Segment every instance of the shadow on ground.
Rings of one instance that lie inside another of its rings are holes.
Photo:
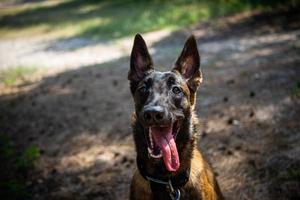
[[[221,187],[228,199],[296,199],[300,197],[299,184],[299,146],[300,142],[299,109],[300,84],[299,31],[299,13],[285,11],[259,15],[242,20],[231,18],[222,19],[216,22],[222,29],[215,28],[213,24],[200,25],[188,30],[179,31],[153,45],[154,59],[159,66],[169,66],[177,58],[173,49],[180,49],[189,31],[193,32],[198,38],[203,59],[204,83],[199,92],[197,112],[201,119],[201,133],[200,147],[216,171]],[[0,96],[0,130],[12,136],[19,148],[31,144],[37,144],[42,155],[36,169],[32,171],[27,185],[35,199],[128,199],[128,189],[131,175],[135,167],[134,161],[135,156],[130,127],[130,114],[133,110],[131,98],[126,78],[129,65],[129,58],[125,57],[115,61],[95,66],[87,66],[74,70],[43,78],[40,82],[25,86],[29,90],[23,90],[23,86],[19,86],[19,92]]]

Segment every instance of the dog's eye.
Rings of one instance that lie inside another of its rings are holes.
[[[180,94],[181,93],[181,89],[179,87],[175,86],[172,88],[172,92],[175,94]]]
[[[140,91],[138,92],[145,93],[147,92],[147,87],[145,86],[141,86],[138,90]]]

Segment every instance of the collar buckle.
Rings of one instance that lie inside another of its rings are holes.
[[[169,186],[167,186],[170,191],[169,192],[170,198],[173,200],[179,200],[181,195],[181,194],[179,189],[174,190],[171,180],[169,178],[168,185]]]
[[[160,184],[165,185],[168,191],[169,195],[171,199],[172,200],[179,200],[181,196],[181,193],[179,189],[174,189],[174,187],[173,187],[171,179],[168,180],[168,182],[157,179],[147,176],[146,177],[149,182],[153,181],[152,182]]]
[[[174,190],[175,191],[169,193],[171,199],[174,200],[179,200],[181,195],[180,191],[181,190],[178,189]]]

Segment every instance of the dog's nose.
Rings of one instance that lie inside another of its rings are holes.
[[[144,121],[149,124],[150,123],[159,123],[163,121],[164,119],[165,114],[163,108],[159,106],[155,106],[148,108],[144,110]]]

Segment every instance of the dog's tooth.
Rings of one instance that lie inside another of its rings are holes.
[[[155,156],[152,152],[150,155],[150,156],[155,158]]]
[[[153,149],[153,141],[151,136],[151,146]]]
[[[151,154],[152,157],[155,158],[161,158],[162,156],[161,152],[160,154],[156,155]]]
[[[154,155],[152,149],[151,150],[148,146],[147,150],[148,148],[148,155],[153,158],[157,158],[155,159],[160,158],[162,157],[162,154],[160,150],[160,154],[156,155]]]
[[[147,150],[148,148],[148,152],[151,156],[152,152],[152,151],[148,146]]]
[[[150,144],[152,148],[154,147],[153,144],[153,139],[151,133],[149,131]]]
[[[160,149],[160,153],[157,155],[160,157],[162,157],[162,153]]]

